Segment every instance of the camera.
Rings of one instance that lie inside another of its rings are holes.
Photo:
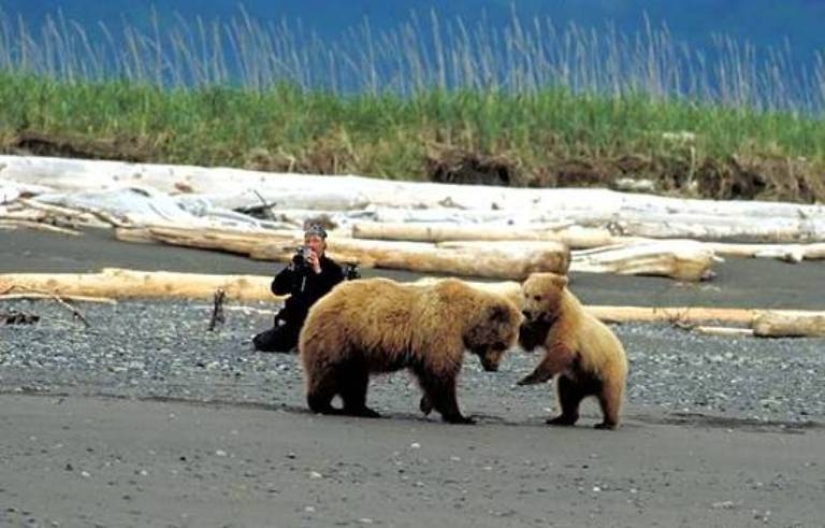
[[[361,275],[358,266],[358,264],[354,263],[346,263],[343,269],[345,280],[355,280],[361,278]]]
[[[297,249],[296,253],[292,256],[292,262],[295,270],[303,271],[309,267],[309,259],[313,251],[307,246],[302,246]]]

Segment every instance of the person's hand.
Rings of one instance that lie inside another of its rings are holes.
[[[321,272],[320,259],[318,255],[315,251],[310,251],[309,258],[308,256],[307,262],[309,266],[316,274],[320,274]]]

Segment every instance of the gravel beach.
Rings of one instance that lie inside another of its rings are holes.
[[[825,382],[825,339],[712,338],[663,324],[629,324],[613,326],[628,352],[630,366],[624,428],[611,433],[590,429],[599,418],[595,402],[585,402],[580,428],[546,428],[543,420],[556,409],[551,385],[516,387],[515,382],[535,366],[539,354],[510,353],[498,373],[483,372],[475,358],[466,356],[458,397],[464,412],[480,420],[474,428],[449,426],[416,412],[420,392],[406,373],[376,378],[370,385],[369,402],[385,418],[372,420],[313,416],[305,409],[302,372],[295,355],[254,353],[250,336],[270,324],[275,303],[227,303],[225,324],[207,331],[212,306],[205,301],[120,301],[115,304],[80,303],[88,328],[54,300],[0,301],[0,310],[38,314],[37,324],[0,326],[0,526],[417,526],[428,523],[464,526],[825,526],[819,497],[825,495]],[[573,289],[585,302],[603,304],[679,304],[822,309],[823,266],[750,260],[725,264],[715,282],[687,287],[653,278],[573,276]],[[31,232],[0,232],[0,271],[86,271],[86,265],[244,273],[270,273],[274,266],[226,255],[152,246],[128,246],[97,235],[75,239]],[[170,416],[181,417],[170,430]]]
[[[291,409],[304,409],[302,370],[295,355],[253,352],[250,336],[271,323],[271,305],[229,304],[226,312],[227,322],[210,333],[207,329],[212,309],[209,303],[173,301],[121,301],[116,304],[84,304],[81,309],[92,328],[86,328],[61,305],[47,301],[20,301],[3,303],[4,309],[37,314],[42,318],[36,325],[11,325],[0,330],[0,379],[4,392],[15,392],[235,402]],[[633,416],[635,406],[659,408],[662,413],[699,414],[728,417],[734,420],[796,424],[811,421],[825,422],[824,341],[816,339],[737,339],[699,335],[666,325],[626,324],[613,327],[627,349],[630,363],[626,414]],[[551,386],[516,387],[516,381],[531,371],[540,358],[540,353],[513,352],[507,358],[498,373],[484,373],[475,357],[467,356],[461,378],[461,400],[466,411],[492,421],[539,422],[553,403]],[[415,414],[420,393],[409,375],[399,374],[374,379],[369,396],[374,407],[389,415]]]

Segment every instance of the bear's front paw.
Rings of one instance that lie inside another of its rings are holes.
[[[456,415],[458,416],[454,416],[444,417],[445,421],[452,424],[467,425],[471,425],[476,424],[476,420],[473,418],[461,415]]]
[[[430,414],[434,407],[430,399],[426,395],[421,397],[419,408],[422,413],[426,416]]]
[[[538,377],[533,374],[530,374],[517,382],[517,385],[521,386],[530,385],[536,384],[541,382],[538,378]]]

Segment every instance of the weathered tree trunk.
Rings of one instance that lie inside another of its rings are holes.
[[[569,252],[564,244],[548,242],[539,247],[471,247],[443,248],[432,244],[420,243],[330,238],[327,252],[331,257],[343,262],[358,262],[361,266],[369,268],[400,269],[426,273],[437,273],[522,280],[534,271],[552,271],[558,273],[566,273],[569,265]],[[276,236],[266,233],[248,233],[211,230],[207,231],[169,228],[150,228],[137,235],[147,235],[156,240],[171,244],[229,251],[264,260],[288,261],[304,240],[298,236]]]
[[[519,226],[505,226],[477,224],[465,225],[443,222],[400,223],[396,222],[358,222],[352,225],[352,236],[359,239],[402,240],[425,242],[469,241],[474,240],[495,242],[502,241],[557,241],[565,244],[572,249],[588,249],[656,242],[654,238],[612,235],[609,229],[554,224],[543,227],[539,225]],[[797,244],[759,244],[712,242],[704,242],[703,246],[720,256],[771,258],[794,262],[825,259],[825,243]]]
[[[692,328],[692,332],[708,335],[723,337],[754,337],[754,331],[749,328],[733,327],[711,326],[700,325]]]
[[[32,300],[44,300],[53,299],[54,295],[45,293],[33,292],[26,293],[10,293],[0,294],[0,300],[19,300],[23,299]],[[116,304],[116,300],[108,297],[94,297],[79,295],[60,295],[60,298],[65,301],[93,303]],[[11,291],[16,291],[16,289],[12,289]]]
[[[825,313],[816,313],[767,311],[756,316],[753,322],[754,335],[762,337],[825,337]]]
[[[63,297],[108,302],[112,299],[145,298],[173,298],[212,299],[218,289],[224,290],[228,299],[246,301],[275,301],[284,298],[274,296],[269,289],[272,277],[243,275],[208,275],[160,271],[152,272],[108,268],[94,274],[42,273],[20,273],[0,274],[0,295],[22,291],[37,292]],[[733,323],[748,327],[753,326],[753,334],[759,336],[825,336],[825,312],[815,311],[688,307],[649,307],[589,305],[584,309],[602,321],[612,323],[637,322],[661,322],[676,324],[696,325],[711,322]],[[518,306],[520,302],[520,283],[513,281],[496,282],[469,282],[475,287],[501,295],[509,299]],[[745,328],[708,332],[726,334],[750,334]],[[415,283],[424,285],[441,279],[425,278]]]
[[[777,310],[729,308],[691,307],[687,306],[651,307],[609,306],[605,305],[599,306],[590,305],[584,308],[600,320],[613,323],[634,322],[664,322],[684,324],[699,324],[711,322],[720,322],[740,324],[747,327],[755,327],[755,321],[769,313],[788,318],[792,321],[805,321],[809,318],[825,318],[825,312],[819,311],[789,310]]]
[[[459,225],[441,222],[434,223],[359,222],[352,225],[352,237],[360,239],[411,241],[436,243],[455,241],[540,241],[561,242],[572,249],[591,248],[613,244],[613,237],[607,228],[585,228],[574,226],[550,226],[510,227],[491,225]]]
[[[716,308],[681,306],[659,307],[613,306],[603,305],[601,306],[586,306],[587,310],[600,320],[613,323],[636,322],[662,322],[686,324],[696,324],[713,321],[750,325],[753,318],[761,311],[752,309],[728,308]]]
[[[277,298],[270,292],[271,277],[244,275],[207,275],[161,271],[157,272],[147,272],[108,268],[94,274],[50,273],[28,273],[0,274],[0,293],[14,289],[44,292],[61,296],[85,296],[119,298],[190,298],[211,299],[218,288],[223,289],[229,299],[250,301],[255,300],[273,300]]]
[[[712,278],[712,265],[719,260],[712,250],[697,242],[685,240],[663,240],[654,242],[614,246],[572,252],[570,271],[643,275],[655,275],[671,277],[679,280],[692,281],[706,280]]]
[[[575,252],[572,257],[564,244],[551,241],[503,241],[499,242],[453,241],[436,244],[360,239],[330,238],[328,252],[333,258],[345,262],[358,262],[364,268],[402,269],[419,272],[518,280],[524,280],[531,272],[544,271],[563,273],[570,271],[668,276],[678,280],[695,281],[712,278],[712,264],[719,259],[701,243],[690,241],[656,241]],[[264,260],[288,261],[303,239],[293,232],[252,232],[217,230],[198,230],[164,227],[156,227],[142,230],[118,230],[116,236],[134,241],[149,239],[175,245],[229,251]]]
[[[705,244],[719,255],[724,255],[742,257],[767,258],[773,258],[795,263],[804,260],[818,260],[825,259],[825,243],[799,244],[741,244],[709,242]]]

